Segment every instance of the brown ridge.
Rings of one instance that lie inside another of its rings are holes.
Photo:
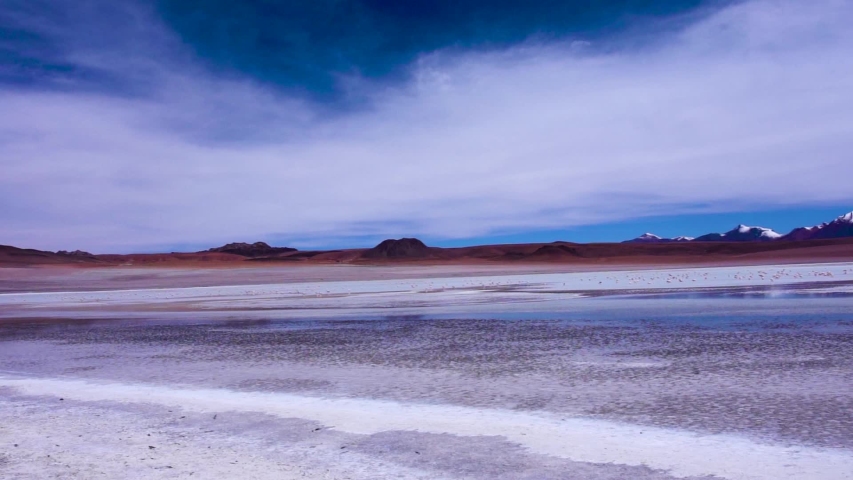
[[[853,261],[853,238],[815,240],[758,242],[609,243],[582,244],[566,242],[490,245],[449,248],[429,247],[416,239],[388,240],[371,249],[355,249],[320,251],[286,251],[275,249],[268,255],[250,256],[219,252],[91,255],[84,252],[62,254],[0,245],[0,266],[70,265],[75,266],[246,266],[262,262],[269,265],[308,264],[464,264],[495,263],[576,264],[580,265],[616,263],[625,264],[666,264],[738,261],[802,261],[807,260],[838,261]]]

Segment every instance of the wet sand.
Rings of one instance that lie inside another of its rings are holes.
[[[229,478],[239,476],[255,478],[721,478],[744,479],[853,478],[853,298],[849,282],[853,265],[824,265],[546,274],[413,277],[367,281],[265,283],[249,287],[175,288],[0,295],[0,475],[4,478]]]

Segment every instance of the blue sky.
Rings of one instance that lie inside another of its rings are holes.
[[[763,225],[785,233],[796,226],[817,224],[852,210],[853,85],[853,5],[843,0],[647,1],[311,1],[81,1],[0,0],[0,232],[0,243],[55,250],[79,248],[99,252],[194,250],[228,242],[262,240],[301,248],[367,246],[387,237],[416,236],[436,245],[537,241],[619,241],[650,231],[666,237],[728,230],[738,223]]]

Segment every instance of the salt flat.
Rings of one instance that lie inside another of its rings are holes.
[[[257,478],[717,478],[746,479],[853,478],[853,340],[853,264],[517,274],[277,283],[125,289],[5,293],[0,297],[0,476],[7,478],[228,478],[238,476]]]
[[[576,418],[562,419],[559,415],[438,405],[401,403],[376,400],[325,398],[269,393],[199,390],[142,385],[91,383],[72,380],[0,378],[0,385],[13,388],[26,395],[49,396],[59,392],[69,400],[126,402],[178,406],[184,411],[211,415],[217,412],[255,412],[271,414],[283,418],[309,419],[339,431],[367,435],[391,431],[414,431],[425,433],[467,436],[498,436],[525,447],[531,452],[567,458],[578,462],[643,466],[666,471],[677,477],[709,475],[747,479],[846,478],[853,470],[853,457],[843,452],[798,446],[790,447],[757,443],[739,437],[720,435],[699,436],[683,431]]]

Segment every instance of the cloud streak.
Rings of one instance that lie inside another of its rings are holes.
[[[852,5],[843,1],[754,0],[726,7],[643,41],[626,34],[605,44],[534,40],[498,50],[441,50],[425,53],[409,66],[405,82],[387,83],[353,75],[340,80],[359,105],[342,112],[242,75],[210,72],[151,11],[136,8],[120,11],[110,42],[98,41],[19,14],[16,21],[45,36],[62,38],[67,50],[53,53],[52,61],[76,66],[124,87],[118,92],[88,87],[85,79],[31,87],[6,83],[0,90],[4,113],[0,122],[0,216],[4,243],[44,248],[84,248],[103,252],[149,249],[178,244],[212,244],[241,239],[277,239],[302,245],[354,236],[423,235],[435,238],[463,238],[515,231],[571,227],[653,215],[851,202],[853,137],[853,58]]]

